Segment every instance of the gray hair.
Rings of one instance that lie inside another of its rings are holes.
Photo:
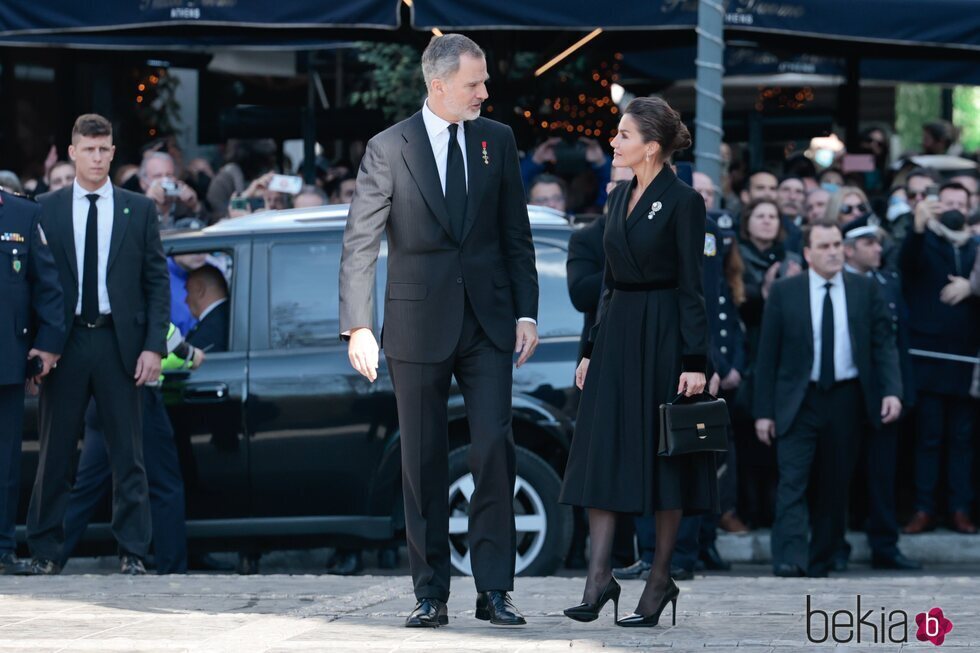
[[[424,78],[427,88],[434,79],[445,79],[459,70],[460,58],[464,53],[479,58],[485,58],[485,53],[476,43],[469,38],[461,34],[448,34],[433,37],[423,53],[421,59],[421,65]]]
[[[10,170],[0,170],[0,185],[6,189],[22,195],[24,190],[20,179],[17,174]]]
[[[170,155],[164,152],[150,151],[145,153],[139,168],[139,177],[145,180],[147,173],[147,163],[153,159],[166,161],[176,168],[174,160]]]

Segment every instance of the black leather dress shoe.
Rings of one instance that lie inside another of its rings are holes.
[[[494,625],[512,626],[525,625],[526,621],[513,603],[507,592],[490,590],[490,591],[478,593],[476,604],[476,619],[487,621]]]
[[[363,565],[360,551],[343,551],[335,554],[328,563],[327,573],[333,575],[353,575],[358,573],[363,570]]]
[[[670,577],[676,581],[683,581],[692,580],[694,577],[694,573],[693,569],[688,569],[672,566],[670,568]]]
[[[779,563],[774,566],[773,570],[773,574],[778,577],[794,578],[799,577],[804,577],[807,573],[802,569],[795,565],[787,563]]]
[[[32,559],[30,567],[30,575],[58,575],[61,571],[61,565],[54,561],[46,559]]]
[[[142,559],[136,556],[127,554],[120,556],[120,573],[127,575],[146,575],[146,570]]]
[[[908,558],[899,552],[892,555],[880,555],[873,553],[872,556],[871,566],[875,569],[884,569],[910,571],[921,570],[923,566],[921,562]]]
[[[20,560],[14,553],[10,552],[0,555],[0,574],[7,575],[31,575],[31,562],[28,560]]]
[[[699,553],[699,559],[704,565],[707,570],[718,571],[729,571],[731,568],[731,563],[723,559],[717,549],[715,544],[714,543],[702,549]]]
[[[430,598],[419,599],[415,608],[406,620],[405,626],[411,628],[437,627],[448,624],[448,620],[447,607],[445,602],[438,599]]]
[[[646,579],[650,572],[652,566],[650,562],[641,559],[626,567],[613,569],[612,572],[613,577],[619,580]]]

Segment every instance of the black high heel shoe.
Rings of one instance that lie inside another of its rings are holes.
[[[618,603],[621,592],[621,587],[618,583],[615,578],[611,578],[595,603],[584,603],[564,610],[564,614],[569,618],[581,622],[590,622],[597,619],[601,610],[610,599],[614,602],[614,620],[618,620]]]
[[[676,604],[679,593],[679,589],[674,582],[673,579],[669,579],[669,584],[658,608],[655,612],[647,616],[640,615],[635,613],[626,617],[622,620],[617,620],[616,625],[624,627],[651,627],[656,626],[662,613],[665,609],[668,603],[672,604],[672,625],[676,625]]]

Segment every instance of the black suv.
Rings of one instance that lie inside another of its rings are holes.
[[[211,352],[199,370],[167,374],[163,389],[175,431],[185,480],[189,539],[197,549],[259,551],[282,548],[398,542],[403,527],[398,423],[390,378],[382,358],[378,379],[373,385],[350,368],[346,344],[338,338],[338,274],[347,205],[261,213],[220,223],[204,230],[164,236],[164,249],[169,256],[204,255],[224,268],[230,279],[231,320],[228,352]],[[582,318],[568,299],[565,271],[570,226],[562,216],[546,208],[530,207],[540,287],[539,347],[529,363],[513,373],[513,427],[517,450],[517,480],[514,497],[518,538],[517,573],[543,576],[554,571],[566,551],[571,529],[570,513],[556,502],[578,400],[573,381]],[[450,535],[453,566],[462,574],[471,571],[467,541],[468,501],[474,487],[466,462],[468,430],[461,394],[450,397]],[[29,401],[25,432],[20,515],[22,524],[37,462],[36,401]],[[82,552],[111,551],[108,523],[94,523],[88,530]],[[386,279],[386,247],[381,246],[375,296],[383,298]],[[377,301],[376,327],[382,323],[383,302]],[[108,522],[108,504],[99,520]]]

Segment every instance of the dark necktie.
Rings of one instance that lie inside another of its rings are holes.
[[[829,282],[824,285],[826,292],[823,302],[821,336],[821,353],[819,387],[825,390],[829,389],[835,382],[834,352],[835,348],[834,335],[834,321],[833,304],[830,292],[833,285]]]
[[[85,196],[90,203],[87,217],[83,261],[82,288],[81,317],[90,324],[95,322],[99,316],[98,281],[98,212],[96,203],[99,198],[98,194],[89,194]]]
[[[453,234],[457,241],[461,242],[466,209],[467,194],[463,154],[457,139],[458,124],[453,123],[449,125],[449,141],[446,172],[446,178],[445,199],[450,218]]]

